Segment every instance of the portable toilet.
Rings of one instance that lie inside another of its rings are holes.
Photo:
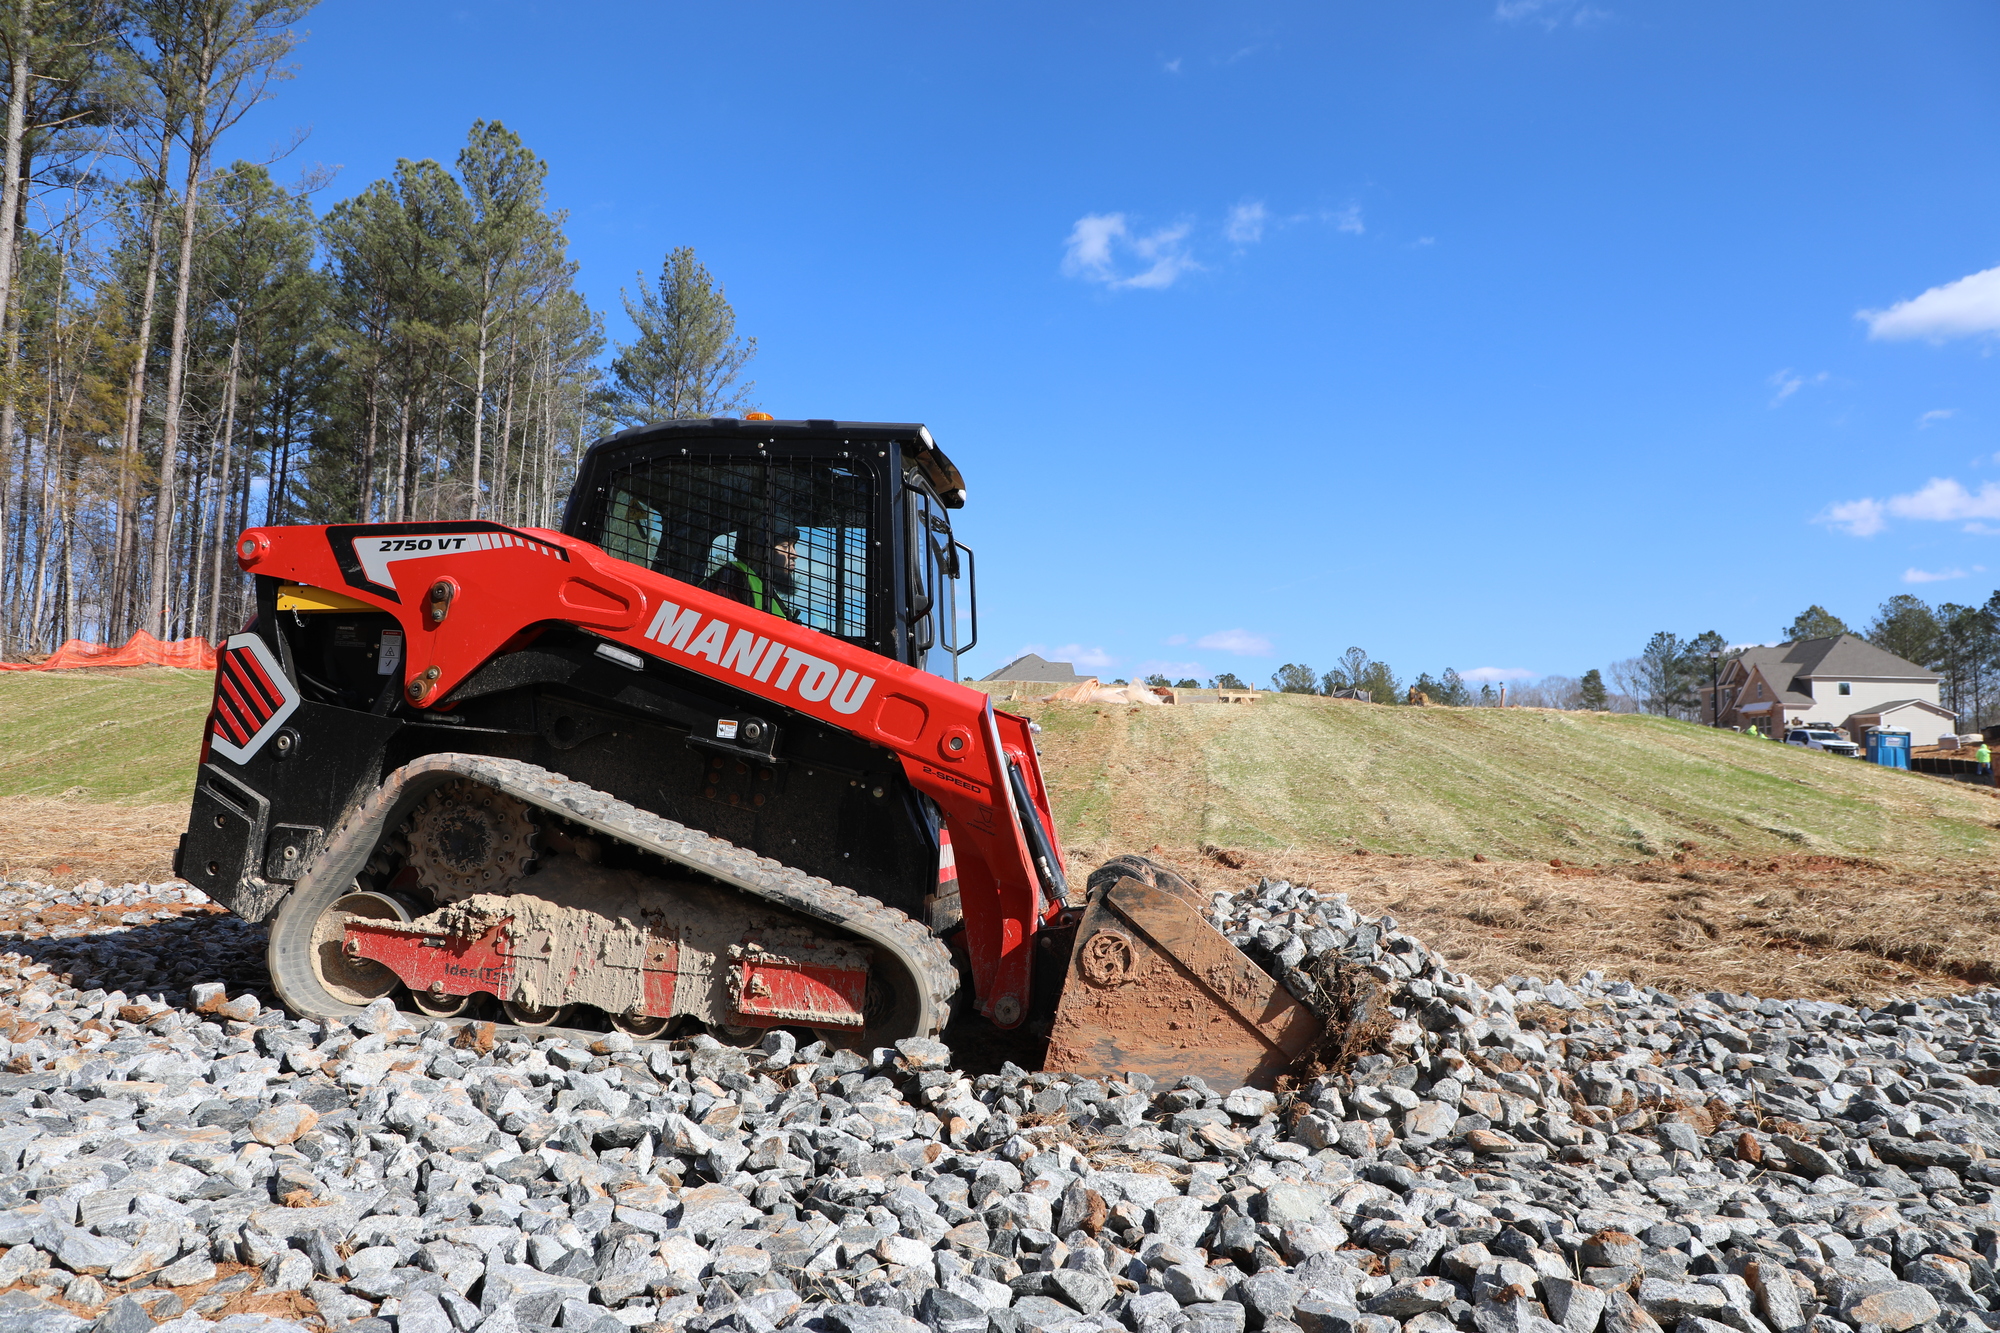
[[[1869,761],[1883,766],[1908,770],[1910,766],[1910,733],[1903,729],[1872,727],[1865,733],[1865,754]]]

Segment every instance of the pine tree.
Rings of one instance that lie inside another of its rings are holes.
[[[606,395],[606,410],[621,423],[636,425],[679,418],[736,414],[749,408],[753,382],[737,383],[740,371],[756,353],[756,339],[736,337],[734,308],[690,247],[669,251],[656,283],[649,287],[641,274],[638,300],[621,291],[624,307],[638,333],[631,343],[621,343],[611,367],[612,384]]]
[[[1404,688],[1387,663],[1379,661],[1370,661],[1360,674],[1356,687],[1368,692],[1374,703],[1393,704],[1403,702]]]
[[[1832,637],[1849,632],[1845,623],[1817,603],[1799,614],[1791,624],[1782,633],[1783,640],[1787,643]]]
[[[1940,629],[1937,616],[1923,600],[1911,594],[1899,594],[1882,603],[1865,636],[1871,643],[1911,663],[1925,667],[1934,666],[1939,649]]]
[[[1609,700],[1609,693],[1599,669],[1591,668],[1584,673],[1579,682],[1580,699],[1584,707],[1591,710],[1602,710],[1607,707]]]
[[[1272,678],[1272,689],[1277,692],[1288,693],[1315,694],[1319,692],[1317,675],[1310,666],[1289,663],[1280,667]]]

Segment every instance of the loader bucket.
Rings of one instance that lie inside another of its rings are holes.
[[[1174,873],[1141,857],[1119,857],[1094,872],[1052,1027],[1045,1068],[1111,1078],[1136,1070],[1168,1083],[1188,1074],[1197,1075],[1214,1088],[1271,1087],[1321,1036],[1319,1019],[1210,925],[1200,912],[1200,893]]]

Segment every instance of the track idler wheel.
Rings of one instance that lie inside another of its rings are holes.
[[[342,946],[347,922],[355,917],[408,922],[411,918],[406,908],[396,899],[375,892],[355,891],[341,897],[314,923],[311,956],[317,979],[332,995],[359,1008],[392,992],[401,983],[392,970],[375,961],[349,956]]]
[[[449,1018],[463,1016],[471,1007],[476,995],[452,995],[412,989],[410,996],[412,1004],[419,1012],[434,1018]]]
[[[666,1030],[673,1020],[670,1016],[627,1014],[608,1015],[611,1024],[615,1029],[636,1038],[649,1039],[657,1037]]]
[[[574,1012],[575,1006],[561,1005],[536,1005],[512,1001],[503,1001],[501,1006],[510,1023],[527,1028],[559,1027],[565,1025]]]

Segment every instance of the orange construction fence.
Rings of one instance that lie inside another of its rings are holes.
[[[217,649],[205,639],[195,638],[164,642],[140,630],[120,647],[73,639],[64,642],[56,652],[40,663],[0,663],[0,671],[36,671],[94,667],[168,666],[187,669],[213,671],[217,664]]]

